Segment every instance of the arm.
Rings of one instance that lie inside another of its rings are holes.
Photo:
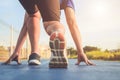
[[[67,23],[69,27],[69,29],[71,33],[73,39],[77,49],[78,56],[78,60],[76,64],[77,66],[78,64],[79,66],[80,62],[84,61],[87,65],[93,65],[93,63],[89,61],[86,55],[86,53],[85,55],[82,47],[82,42],[80,33],[77,23],[74,11],[72,8],[68,7],[63,11],[65,11],[66,19]]]
[[[27,13],[26,12],[24,19],[24,23],[19,35],[16,46],[13,53],[7,61],[2,64],[8,64],[12,61],[14,60],[18,63],[16,64],[20,64],[20,62],[19,58],[20,56],[19,57],[20,52],[21,49],[26,39],[27,35],[27,22],[28,18],[29,18]]]

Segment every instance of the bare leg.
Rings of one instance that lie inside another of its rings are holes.
[[[57,21],[53,21],[53,22],[48,23],[47,27],[45,23],[44,22],[45,26],[44,24],[47,33],[48,33],[49,36],[50,34],[50,43],[49,44],[51,49],[51,53],[53,56],[51,58],[49,65],[50,68],[67,68],[68,63],[65,51],[66,47],[66,45],[64,33],[65,33],[64,26],[58,22]]]
[[[39,11],[31,15],[30,13],[29,16],[30,17],[28,21],[27,27],[30,40],[31,46],[31,53],[29,57],[28,64],[31,65],[37,65],[42,64],[40,62],[39,49],[39,45],[40,31],[40,15]]]
[[[27,27],[30,40],[31,46],[31,53],[39,53],[39,44],[40,30],[40,21],[39,23],[40,19],[40,15],[39,12],[34,13],[36,14],[30,15],[29,14],[30,17],[28,21]]]

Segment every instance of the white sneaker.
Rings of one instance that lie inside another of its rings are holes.
[[[36,53],[32,53],[29,57],[28,64],[31,65],[40,65],[41,64],[40,60],[40,56]]]
[[[68,64],[68,60],[66,55],[66,51],[64,50],[66,50],[65,45],[65,40],[64,36],[60,33],[57,33],[56,32],[52,33],[52,35],[50,37],[50,42],[49,42],[51,50],[51,55],[52,53],[51,59],[49,63],[49,68],[67,68]]]

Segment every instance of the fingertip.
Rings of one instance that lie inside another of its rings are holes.
[[[91,64],[94,66],[96,66],[96,64]]]
[[[77,62],[76,64],[75,62],[75,65],[79,65],[80,63],[81,62]]]
[[[80,65],[77,63],[75,63],[75,65]]]
[[[21,65],[21,63],[16,63],[19,65]]]
[[[87,63],[85,64],[88,66],[91,64]]]

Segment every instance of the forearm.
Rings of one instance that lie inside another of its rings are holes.
[[[77,24],[72,23],[74,24],[69,25],[71,24],[68,24],[69,28],[70,31],[75,44],[78,52],[79,54],[83,53],[82,41],[79,29],[77,25]]]
[[[25,13],[23,26],[20,32],[17,42],[16,47],[14,51],[14,53],[19,53],[27,37],[27,25],[29,17],[27,13]]]
[[[66,20],[69,27],[69,29],[70,31],[75,44],[78,52],[78,54],[82,54],[83,53],[82,42],[81,36],[80,33],[77,23],[74,11],[72,8],[67,7],[65,10]]]
[[[14,53],[18,52],[19,53],[27,37],[27,28],[25,24],[24,24],[22,28],[19,36],[17,42],[16,47],[14,51]]]

